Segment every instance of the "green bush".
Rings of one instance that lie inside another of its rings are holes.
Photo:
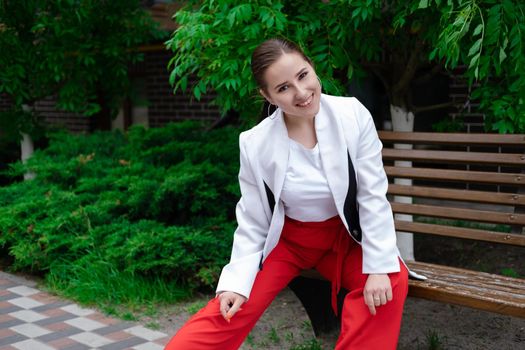
[[[97,276],[110,275],[171,283],[190,291],[199,288],[208,288],[214,285],[222,266],[226,263],[229,256],[234,223],[234,207],[239,195],[237,180],[238,164],[238,129],[228,128],[204,132],[196,123],[184,122],[147,130],[140,127],[133,127],[125,134],[118,132],[100,132],[85,136],[57,133],[50,135],[49,147],[35,153],[27,165],[14,162],[6,173],[17,181],[0,189],[0,249],[8,256],[12,270],[21,270],[45,276],[49,284],[63,290],[87,289],[86,284],[92,283],[94,290],[104,285]],[[126,283],[116,283],[110,288],[117,294],[127,292]],[[20,181],[20,175],[29,170],[37,174],[33,181]],[[93,292],[92,301],[100,297],[100,293]],[[94,273],[85,273],[91,265]]]

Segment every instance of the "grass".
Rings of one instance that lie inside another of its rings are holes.
[[[297,333],[291,332],[288,324],[271,324],[265,331],[261,331],[266,328],[254,328],[252,331],[247,337],[244,344],[248,346],[247,349],[254,350],[265,349],[272,348],[270,349],[297,350],[322,350],[322,341],[312,337],[312,333],[311,328],[305,329],[308,326],[309,322],[302,322]]]
[[[155,316],[158,305],[166,305],[190,297],[189,289],[181,287],[174,282],[166,281],[160,278],[149,278],[118,271],[102,261],[89,264],[65,265],[55,265],[47,276],[45,282],[47,289],[61,296],[72,299],[83,305],[93,305],[98,307],[106,313],[127,320],[136,320],[138,315]]]
[[[268,335],[268,337],[273,344],[278,344],[282,341],[277,333],[276,329],[273,327],[272,327]]]
[[[254,336],[251,334],[249,334],[246,339],[245,342],[249,345],[253,347],[254,345],[255,347],[255,343]]]
[[[206,306],[207,302],[208,301],[201,300],[203,301],[197,301],[192,303],[186,307],[186,311],[191,315],[193,315],[196,313],[205,306]]]
[[[437,332],[438,331],[431,330],[427,333],[426,337],[428,348],[428,350],[443,350],[444,348],[444,341]]]
[[[308,340],[301,344],[292,346],[289,350],[323,350],[322,345],[319,340],[315,339],[312,339]]]
[[[161,329],[161,325],[158,322],[153,321],[146,323],[144,326],[150,329],[155,330],[159,330]]]
[[[421,344],[419,338],[416,339],[417,350],[445,350],[446,346],[445,344],[446,340],[446,337],[442,337],[436,330],[430,329],[426,331],[425,339],[425,343]]]
[[[504,268],[501,270],[501,274],[508,277],[519,278],[520,278],[520,276],[518,272],[515,269],[511,268]]]

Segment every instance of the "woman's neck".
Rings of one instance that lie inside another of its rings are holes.
[[[314,128],[315,115],[311,117],[307,116],[290,116],[284,113],[283,114],[284,121],[288,129],[301,129]]]
[[[288,133],[288,137],[301,144],[308,148],[312,148],[316,145],[317,141],[315,130],[315,116],[310,118],[308,117],[291,117],[284,114],[284,119],[287,129]]]

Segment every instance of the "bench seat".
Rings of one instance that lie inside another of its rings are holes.
[[[514,278],[505,276],[458,268],[422,262],[408,262],[409,269],[429,278],[424,281],[409,279],[409,292],[410,296],[470,307],[487,311],[525,318],[525,279]]]

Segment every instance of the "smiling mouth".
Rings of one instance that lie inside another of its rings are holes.
[[[310,106],[313,100],[313,93],[312,94],[309,98],[305,101],[301,103],[299,103],[295,106],[302,107],[306,107]]]

